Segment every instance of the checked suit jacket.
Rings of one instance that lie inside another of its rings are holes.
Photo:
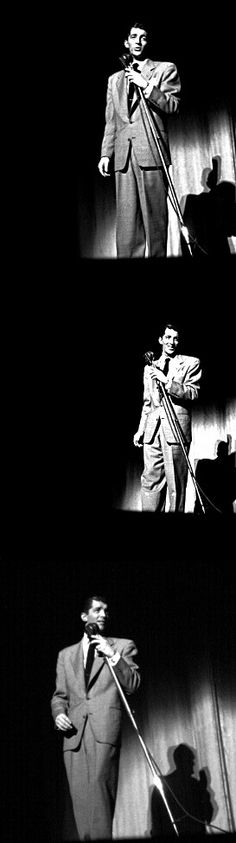
[[[74,749],[80,743],[85,723],[88,717],[96,741],[117,745],[120,738],[122,711],[122,702],[114,679],[105,658],[98,655],[94,660],[87,690],[85,684],[82,639],[81,641],[60,651],[58,655],[56,673],[56,687],[51,702],[52,713],[54,718],[60,713],[66,713],[70,719],[74,727],[72,732],[64,733],[64,750]],[[124,692],[131,694],[140,686],[140,675],[136,661],[137,649],[132,640],[108,637],[108,641],[121,656],[114,668],[115,672]]]
[[[180,354],[176,354],[174,358],[170,361],[169,374],[172,380],[168,393],[173,403],[175,412],[182,429],[187,444],[191,442],[191,402],[198,397],[202,372],[199,358]],[[138,432],[139,436],[143,435],[143,443],[150,444],[161,426],[166,440],[168,444],[173,444],[177,442],[176,437],[168,421],[161,398],[160,390],[158,389],[157,382],[151,378],[150,372],[150,368],[147,364],[144,369],[144,384],[143,405]],[[158,358],[153,362],[162,369],[162,358]]]
[[[114,152],[114,170],[124,170],[131,143],[137,160],[140,167],[146,167],[161,166],[161,159],[153,138],[139,93],[135,93],[130,116],[128,115],[127,102],[127,84],[124,69],[110,76],[108,80],[105,119],[105,128],[101,151],[101,156],[107,156],[111,158]],[[171,161],[167,130],[167,119],[169,113],[178,112],[181,86],[177,68],[173,63],[156,61],[148,59],[142,69],[142,74],[147,80],[149,87],[146,92],[146,101],[151,111],[161,142],[161,146],[166,165],[169,166]]]

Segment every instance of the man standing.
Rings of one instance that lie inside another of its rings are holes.
[[[146,365],[144,369],[144,393],[142,413],[138,430],[133,439],[134,445],[139,447],[143,445],[144,469],[141,478],[141,495],[142,509],[155,512],[165,510],[167,488],[169,495],[169,512],[184,512],[187,480],[187,462],[175,431],[170,424],[166,414],[161,390],[158,384],[163,383],[173,405],[176,416],[181,428],[187,454],[189,450],[191,439],[191,421],[190,408],[191,402],[198,397],[202,372],[199,359],[194,357],[178,354],[179,332],[175,325],[168,323],[162,331],[159,342],[162,348],[161,356],[153,362],[153,366]]]
[[[154,122],[154,130],[157,134],[167,169],[171,162],[167,130],[168,115],[178,111],[181,85],[177,68],[172,62],[152,61],[146,56],[148,40],[147,29],[141,24],[136,22],[130,29],[128,36],[124,42],[128,55],[128,67],[113,74],[108,80],[105,123],[105,128],[98,168],[102,176],[108,176],[110,160],[114,154],[117,211],[116,232],[117,256],[127,258],[144,258],[147,249],[148,257],[162,257],[166,255],[168,217],[167,200],[167,181],[160,155],[156,145],[139,88],[142,93],[151,115],[150,119]]]
[[[122,702],[113,676],[109,667],[110,663],[124,691],[128,694],[134,693],[140,683],[140,676],[136,662],[137,648],[132,640],[103,636],[108,616],[108,608],[104,597],[93,595],[86,600],[81,616],[85,629],[82,640],[75,644],[64,649],[59,653],[57,663],[56,688],[51,701],[52,712],[57,729],[64,731],[63,753],[79,839],[102,839],[111,838],[118,779],[118,770],[121,735]],[[95,623],[98,629],[95,634],[91,634],[91,629],[86,625]]]

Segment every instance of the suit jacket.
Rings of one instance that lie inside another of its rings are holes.
[[[83,646],[81,641],[60,651],[58,655],[56,675],[56,688],[51,701],[52,712],[54,720],[59,713],[66,713],[74,726],[73,732],[64,733],[64,750],[73,749],[79,744],[87,716],[89,719],[95,739],[100,742],[115,745],[119,742],[121,725],[122,709],[122,702],[114,679],[105,658],[97,655],[94,661],[87,690],[85,686],[83,654]],[[121,656],[114,670],[124,691],[128,694],[133,693],[138,687],[140,683],[140,677],[136,661],[137,649],[133,641],[127,639],[113,638],[108,638],[109,642]]]
[[[190,410],[191,402],[197,398],[199,393],[201,374],[202,374],[199,359],[194,357],[178,354],[170,361],[169,374],[172,379],[169,394],[174,406],[174,409],[186,440],[189,444],[191,441],[191,415]],[[150,369],[147,364],[144,369],[144,392],[142,413],[138,430],[139,435],[143,435],[143,439],[144,443],[151,443],[161,425],[166,439],[169,444],[174,444],[177,440],[167,419],[163,404],[162,405],[161,394],[156,381],[151,378],[150,373]],[[161,362],[162,358],[154,361],[157,365],[160,361],[160,368],[162,367]]]
[[[108,78],[106,109],[106,122],[101,151],[101,155],[111,158],[114,152],[114,170],[122,170],[125,166],[131,142],[139,165],[143,167],[161,166],[161,160],[152,135],[139,94],[134,96],[130,118],[127,107],[127,84],[124,70],[120,70]],[[148,59],[142,70],[142,74],[150,84],[150,94],[147,98],[147,103],[151,110],[157,130],[161,140],[161,146],[166,164],[170,164],[170,153],[167,134],[167,115],[178,110],[179,104],[180,81],[177,69],[173,63],[153,61]]]

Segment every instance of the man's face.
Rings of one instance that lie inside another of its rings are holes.
[[[145,30],[136,27],[132,27],[129,34],[127,41],[125,41],[125,45],[129,50],[133,57],[139,60],[143,58],[143,54],[145,51],[147,43],[147,34]]]
[[[82,620],[86,623],[95,623],[98,625],[101,635],[105,627],[106,622],[108,615],[108,609],[107,604],[101,601],[93,600],[92,604],[87,613],[83,612],[81,615]]]
[[[166,328],[164,333],[162,337],[159,337],[159,342],[162,346],[163,353],[172,358],[175,354],[179,343],[179,337],[178,332],[173,329]]]

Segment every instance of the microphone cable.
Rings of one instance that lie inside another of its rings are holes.
[[[176,823],[180,822],[186,816],[202,825],[206,828],[206,824],[209,828],[213,828],[226,834],[230,833],[226,829],[219,827],[216,825],[211,823],[207,823],[206,821],[200,819],[192,814],[185,808],[176,795],[173,790],[170,784],[166,780],[152,754],[150,753],[154,767],[156,768],[158,775],[171,794],[175,801],[183,812],[183,816],[176,819],[175,822]]]

